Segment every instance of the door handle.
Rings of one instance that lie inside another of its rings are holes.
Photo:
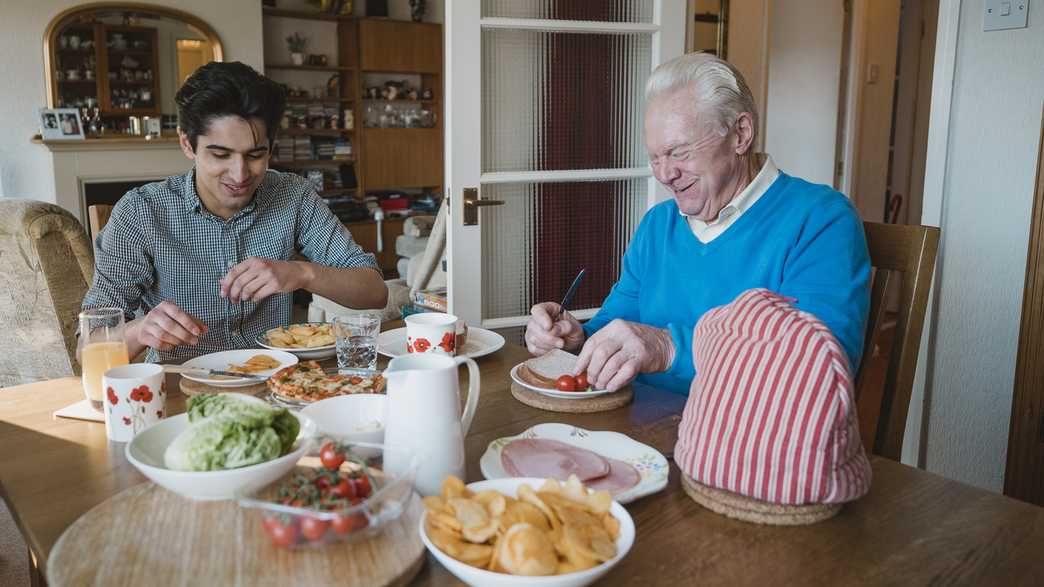
[[[482,206],[498,206],[507,203],[502,200],[480,199],[478,193],[478,188],[463,188],[463,194],[464,214],[463,225],[468,226],[478,225],[478,208]]]

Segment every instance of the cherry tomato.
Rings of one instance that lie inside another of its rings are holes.
[[[352,498],[356,496],[356,486],[348,479],[342,479],[335,485],[331,486],[330,491],[334,496],[341,498]]]
[[[556,386],[558,390],[571,392],[577,390],[577,381],[573,376],[567,375],[561,375],[556,381]]]
[[[368,523],[366,516],[360,512],[357,513],[337,516],[331,523],[332,529],[339,534],[345,534],[367,527]]]
[[[368,497],[372,491],[372,487],[369,478],[365,475],[363,475],[353,480],[355,487],[355,496],[362,498]]]
[[[295,544],[298,538],[298,529],[297,525],[293,519],[289,519],[285,523],[277,517],[273,517],[265,520],[263,526],[270,536],[274,544],[285,547],[291,546]]]
[[[329,525],[328,521],[317,518],[311,517],[304,517],[301,522],[301,535],[306,539],[310,541],[318,541],[324,536]]]
[[[588,390],[590,386],[587,373],[583,372],[575,377],[576,383],[576,391],[584,391]]]
[[[320,459],[323,466],[330,469],[337,469],[345,460],[345,455],[337,451],[335,444],[331,442],[328,442],[323,445],[320,451]]]

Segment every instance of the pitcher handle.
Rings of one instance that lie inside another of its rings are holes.
[[[469,380],[467,398],[464,411],[461,420],[462,435],[466,436],[469,430],[476,410],[480,392],[480,375],[478,367],[473,359],[466,357],[455,357],[455,361],[456,365],[467,364],[469,375]]]

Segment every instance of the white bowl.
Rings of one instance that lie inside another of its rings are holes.
[[[319,435],[331,437],[342,442],[361,442],[379,444],[383,443],[387,396],[382,394],[355,394],[329,398],[312,403],[301,409],[300,413],[311,419],[315,423]],[[379,423],[379,427],[366,426],[375,422]]]
[[[233,498],[237,490],[250,486],[262,485],[274,481],[293,469],[297,462],[314,445],[315,425],[307,416],[295,415],[301,423],[301,431],[292,451],[286,455],[270,461],[240,468],[214,471],[179,471],[166,468],[164,464],[164,454],[168,445],[189,425],[187,414],[181,414],[163,420],[139,433],[125,447],[125,456],[138,470],[155,483],[173,492],[193,500],[220,500]]]
[[[635,527],[632,519],[624,507],[614,501],[611,505],[610,513],[620,522],[620,534],[616,541],[617,553],[615,557],[593,568],[578,572],[548,576],[519,576],[489,571],[468,565],[455,559],[444,553],[430,541],[426,534],[425,528],[426,512],[421,517],[419,529],[422,541],[435,558],[455,576],[469,585],[487,587],[519,587],[523,586],[544,587],[581,587],[591,584],[603,576],[626,556],[633,544],[635,536]],[[546,480],[534,478],[508,478],[471,483],[467,487],[475,492],[492,489],[513,497],[521,484],[528,484],[535,489],[540,487]]]
[[[267,338],[264,334],[257,337],[256,343],[263,348],[291,353],[301,359],[308,360],[315,360],[333,357],[336,355],[336,344],[319,347],[302,348],[273,346],[268,343]]]

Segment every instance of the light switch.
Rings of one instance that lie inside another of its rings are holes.
[[[984,4],[983,27],[984,31],[1004,30],[1009,29],[1026,28],[1028,22],[1027,18],[1030,0],[985,0]]]

